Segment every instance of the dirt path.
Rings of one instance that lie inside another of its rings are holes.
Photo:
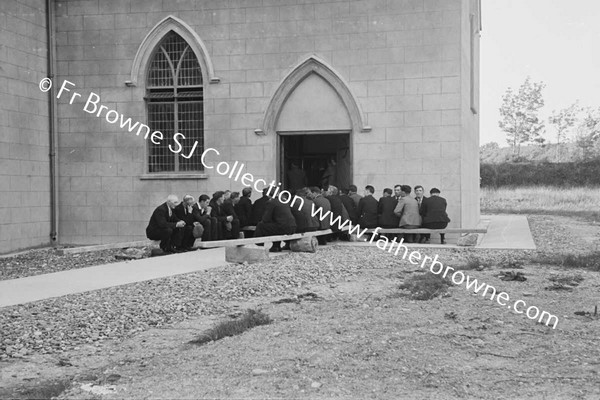
[[[528,264],[518,270],[528,278],[525,282],[500,280],[499,273],[507,269],[497,267],[465,271],[469,275],[509,293],[512,299],[520,299],[558,316],[559,322],[556,330],[540,324],[465,289],[464,285],[451,287],[447,296],[427,301],[413,301],[401,295],[397,285],[422,271],[409,263],[379,263],[335,283],[307,285],[295,289],[295,293],[314,292],[319,296],[317,300],[288,304],[273,304],[274,297],[255,297],[247,302],[229,302],[224,305],[230,314],[248,308],[259,308],[275,319],[272,324],[255,328],[241,335],[200,346],[187,343],[222,317],[195,318],[160,329],[150,329],[121,342],[104,342],[99,352],[94,345],[67,352],[59,357],[35,355],[24,360],[11,360],[0,367],[5,396],[27,382],[72,380],[72,388],[61,394],[60,399],[98,398],[415,398],[531,398],[538,399],[577,398],[600,399],[600,318],[575,315],[575,311],[590,311],[599,304],[600,273],[583,270],[563,270],[553,267]],[[564,225],[558,236],[566,242],[580,243],[583,249],[598,241],[586,242],[589,230]],[[581,276],[578,286],[559,290],[547,290],[559,277]],[[546,232],[560,220],[538,217],[533,230]],[[106,393],[93,395],[89,388]],[[337,251],[349,251],[341,246]]]

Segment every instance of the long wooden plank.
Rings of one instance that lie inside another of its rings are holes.
[[[260,243],[280,241],[301,239],[308,237],[325,235],[334,232],[329,229],[327,230],[323,230],[301,233],[290,235],[282,235],[258,237],[254,238],[237,239],[225,240],[211,241],[196,243],[196,248],[233,247]]]
[[[421,228],[413,229],[407,229],[395,228],[393,229],[381,229],[377,232],[382,233],[411,233],[415,234],[444,233],[487,233],[487,228],[456,228],[434,229]],[[368,231],[366,231],[371,233],[375,231],[372,229]]]

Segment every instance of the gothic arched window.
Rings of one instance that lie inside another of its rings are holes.
[[[187,42],[175,32],[171,31],[158,44],[150,60],[146,82],[146,101],[148,122],[151,132],[159,131],[163,134],[163,138],[158,145],[148,140],[148,173],[203,171],[200,159],[204,146],[203,133],[204,129],[203,118],[203,83],[201,67],[195,54]],[[185,138],[180,135],[173,137],[180,132]]]

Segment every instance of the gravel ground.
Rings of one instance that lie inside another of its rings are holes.
[[[114,256],[122,251],[120,249],[100,251],[76,254],[61,255],[54,249],[40,249],[31,251],[14,256],[0,258],[0,280],[7,280],[74,269],[112,263],[122,261],[115,258]]]
[[[358,274],[365,268],[393,266],[401,267],[400,259],[378,249],[343,247],[343,252],[330,245],[320,249],[317,255],[302,253],[291,253],[282,260],[274,259],[265,263],[249,265],[231,265],[202,272],[143,282],[4,308],[0,309],[0,324],[2,331],[0,342],[0,359],[26,356],[34,353],[51,354],[110,339],[121,339],[153,327],[159,327],[200,315],[223,315],[230,311],[227,307],[227,302],[247,299],[258,296],[278,296],[294,294],[298,289],[314,284],[333,283]],[[560,221],[562,217],[544,216],[530,216],[531,230],[539,247],[538,251],[506,251],[457,249],[420,251],[431,256],[438,254],[445,265],[462,264],[470,255],[497,265],[509,265],[511,261],[551,252],[584,252],[590,250],[590,244],[576,239]],[[26,254],[1,260],[0,272],[7,276],[18,277],[113,262],[117,250],[61,256],[50,250],[37,250]]]
[[[80,353],[86,357],[103,357],[107,344],[119,349],[120,343],[135,341],[158,328],[165,331],[198,319],[211,320],[224,317],[239,310],[236,305],[262,299],[289,297],[316,287],[335,287],[353,281],[372,282],[373,268],[400,272],[414,267],[383,251],[374,248],[325,246],[320,248],[317,254],[293,253],[264,263],[249,265],[230,265],[206,271],[122,286],[0,309],[0,325],[2,329],[0,341],[0,372],[5,372],[18,365],[31,365],[38,357],[52,357],[55,366],[57,357],[64,355]],[[559,216],[530,216],[530,226],[539,249],[532,251],[503,251],[459,249],[420,249],[421,254],[432,256],[436,254],[445,265],[461,265],[470,255],[500,266],[541,253],[584,253],[598,248],[598,226],[576,222]],[[83,254],[78,257],[57,255],[45,249],[1,261],[13,263],[13,271],[20,269],[20,274],[37,273],[40,267],[52,259],[52,271],[106,263],[116,253],[107,251]],[[566,305],[577,299],[570,294],[556,292],[556,296],[564,296],[564,302],[548,303],[549,311],[562,304]],[[486,304],[466,298],[467,305],[474,313]],[[535,323],[522,318],[517,326],[529,330]],[[585,233],[585,239],[575,234],[569,223],[579,224],[575,230],[579,234]],[[46,366],[41,370],[59,374],[54,367]],[[30,257],[35,268],[29,267],[24,257]],[[498,283],[499,290],[505,285],[520,285],[520,283]],[[530,267],[526,274],[534,274],[538,266]],[[356,293],[364,293],[361,286],[356,288]],[[588,296],[581,292],[581,302]],[[376,327],[382,321],[371,321]],[[337,306],[342,310],[346,307],[341,303]],[[328,318],[335,318],[334,310]],[[418,321],[420,326],[429,322]],[[544,281],[536,285],[549,285]],[[326,324],[322,318],[319,326]],[[12,259],[20,259],[16,265]],[[565,315],[573,311],[565,309]]]

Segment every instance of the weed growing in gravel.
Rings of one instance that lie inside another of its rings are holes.
[[[577,268],[600,272],[600,252],[596,251],[596,252],[585,254],[547,254],[532,258],[531,262],[542,264],[556,265],[558,266],[570,268]]]
[[[466,264],[462,265],[459,265],[455,266],[456,271],[457,270],[479,270],[484,268],[487,269],[491,267],[491,263],[480,258],[476,256],[468,256]]]
[[[196,339],[190,342],[191,343],[201,345],[213,341],[219,340],[225,337],[238,335],[252,328],[257,326],[270,324],[272,320],[269,316],[260,311],[248,309],[247,312],[237,319],[230,321],[225,321],[220,323],[214,327],[204,332]]]
[[[58,380],[56,381],[50,381],[42,382],[33,387],[27,386],[21,389],[19,389],[17,393],[13,393],[10,398],[15,400],[24,399],[49,400],[54,399],[70,387],[70,380]]]
[[[399,285],[399,289],[404,290],[408,290],[411,294],[405,294],[413,300],[430,300],[446,293],[449,286],[453,286],[453,283],[449,280],[435,274],[429,273],[412,276],[406,281]],[[398,296],[404,296],[401,292]]]

